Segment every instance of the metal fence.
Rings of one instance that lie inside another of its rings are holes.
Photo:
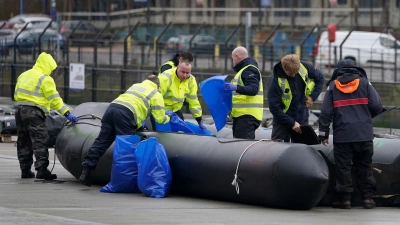
[[[79,42],[72,46],[66,41],[64,51],[60,50],[60,46],[43,43],[37,39],[38,46],[34,46],[30,54],[24,54],[16,49],[11,49],[12,54],[4,54],[0,50],[0,95],[4,97],[12,97],[17,77],[24,71],[31,68],[40,52],[46,49],[55,57],[59,65],[52,75],[55,80],[60,94],[67,103],[74,105],[89,101],[101,101],[110,102],[134,83],[141,82],[145,76],[155,70],[173,54],[166,53],[167,39],[175,34],[170,24],[161,29],[155,30],[153,34],[155,38],[151,41],[139,41],[135,38],[139,29],[145,28],[139,23],[119,36],[114,32],[114,37],[109,40],[108,45],[104,46],[99,40],[88,40]],[[318,24],[306,31],[290,30],[279,25],[262,33],[252,32],[251,41],[249,48],[250,55],[256,59],[263,74],[264,89],[267,89],[272,67],[283,55],[295,53],[299,55],[301,59],[313,63],[329,78],[337,61],[345,56],[340,54],[340,48],[335,50],[334,59],[330,69],[315,59],[315,47],[321,48],[316,41],[321,31],[317,32]],[[230,55],[231,51],[241,40],[246,28],[241,24],[231,28],[224,28],[226,32],[224,38],[220,39],[216,45],[204,52],[198,52],[202,49],[189,48],[188,50],[193,52],[195,60],[192,72],[199,82],[213,75],[224,73],[233,76],[234,72],[231,68],[232,64]],[[400,101],[397,97],[400,91],[397,60],[392,63],[384,61],[378,63],[372,62],[360,66],[366,69],[367,73],[377,90],[386,106],[400,105]],[[81,91],[70,89],[69,84],[69,63],[85,63],[85,89]],[[195,30],[187,33],[193,35],[208,34],[208,29],[203,25],[199,25]],[[323,93],[313,108],[318,110],[323,97]],[[224,49],[220,46],[228,47],[218,53],[217,49]],[[266,95],[264,107],[268,107]],[[387,58],[383,54],[381,58]],[[205,108],[205,113],[209,111]]]

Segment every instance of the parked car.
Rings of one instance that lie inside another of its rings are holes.
[[[166,53],[170,53],[174,54],[183,51],[189,51],[194,54],[198,56],[210,56],[214,55],[215,51],[215,45],[218,44],[216,40],[213,36],[200,34],[195,36],[192,41],[191,46],[188,45],[193,35],[182,35],[170,37],[165,44],[165,49]],[[229,54],[236,46],[232,44],[228,44],[227,46],[220,44],[219,49],[220,55]]]
[[[13,56],[14,52],[14,48],[17,54],[31,54],[34,52],[39,50],[39,36],[43,33],[43,29],[33,29],[29,30],[25,30],[20,33],[17,38],[14,45],[14,40],[18,32],[13,31],[14,33],[4,37],[8,38],[0,38],[0,53],[6,55]],[[61,53],[66,53],[67,51],[66,38],[55,30],[47,29],[40,39],[41,46],[41,50],[46,52],[51,53],[55,56]],[[3,31],[1,29],[0,36]]]
[[[192,53],[203,54],[201,53],[208,54],[212,54],[214,51],[215,44],[217,43],[215,38],[213,36],[207,35],[196,35],[192,41],[191,46],[189,46],[189,43],[193,35],[181,35],[177,36],[171,37],[167,40],[166,44],[165,49],[167,53],[178,53],[182,51],[191,51]]]
[[[355,60],[358,65],[364,65],[370,63],[395,63],[396,53],[400,53],[400,42],[395,39],[392,35],[388,34],[375,32],[353,31],[343,44],[345,38],[349,33],[349,31],[336,31],[336,38],[335,42],[331,42],[330,45],[331,49],[329,51],[328,31],[323,31],[319,39],[318,48],[316,58],[316,64],[323,65],[336,65],[336,60],[340,60],[340,46],[343,42],[342,49],[342,58],[351,58]],[[400,63],[400,57],[397,57],[397,63]]]
[[[9,39],[13,39],[16,35],[18,32],[16,30],[10,29],[1,29],[0,32],[0,40]]]
[[[9,21],[0,21],[0,29],[12,29],[13,25],[14,24],[7,22]]]
[[[79,22],[80,21],[64,21],[62,24],[61,28],[61,32],[68,40],[70,45],[77,44],[88,44],[92,45],[100,32],[100,29],[99,29],[90,23],[86,22],[82,22],[79,24]],[[110,41],[110,40],[113,36],[113,34],[109,32],[104,32],[99,35],[98,39],[98,43],[102,44],[103,45],[109,45]],[[72,33],[74,29],[78,24],[80,25],[75,29],[76,30]]]
[[[49,15],[41,14],[22,14],[15,16],[8,20],[8,27],[13,29],[20,30],[27,24],[28,24],[26,28],[31,29],[35,28],[36,25],[41,24],[46,24],[51,23],[52,19]],[[52,22],[50,29],[57,30],[58,32],[58,25],[56,22]]]

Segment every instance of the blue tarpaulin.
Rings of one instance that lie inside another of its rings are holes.
[[[170,122],[166,124],[160,124],[156,122],[156,130],[158,131],[173,132],[179,132],[189,134],[193,134],[206,135],[210,136],[214,135],[211,131],[207,130],[203,130],[197,125],[193,123],[186,121],[181,120],[177,114],[173,113],[171,117]]]
[[[227,83],[225,80],[228,75],[217,75],[219,76],[214,76],[205,80],[200,83],[200,90],[202,94],[204,100],[214,120],[217,131],[219,131],[225,126],[228,113],[232,110],[232,91],[228,91],[224,89],[224,84]]]

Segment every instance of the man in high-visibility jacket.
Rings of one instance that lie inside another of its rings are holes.
[[[195,119],[198,123],[200,128],[204,130],[207,128],[203,125],[202,116],[202,109],[197,96],[198,86],[195,77],[191,73],[191,64],[186,61],[181,61],[176,68],[170,69],[165,71],[158,76],[160,80],[160,91],[164,99],[165,104],[165,108],[172,111],[178,115],[183,121],[184,119],[181,109],[185,100],[188,103],[190,112]]]
[[[50,180],[57,179],[56,175],[51,173],[47,168],[49,164],[49,155],[47,143],[48,141],[48,132],[46,124],[46,117],[49,113],[51,108],[55,109],[69,120],[75,123],[78,119],[69,112],[69,107],[64,103],[57,90],[54,80],[50,75],[57,65],[51,55],[43,52],[39,56],[35,64],[32,69],[26,71],[19,76],[15,87],[14,98],[17,103],[15,117],[18,131],[17,150],[21,173],[21,178],[32,178],[36,175],[30,170],[33,163],[33,153],[36,159],[34,167],[37,171],[36,178],[41,179]]]
[[[255,131],[261,124],[263,113],[263,103],[264,99],[263,94],[263,86],[262,77],[258,67],[257,63],[254,59],[249,57],[247,49],[242,46],[238,46],[232,52],[232,61],[234,66],[233,68],[236,74],[231,83],[225,83],[225,89],[229,91],[233,91],[232,106],[232,110],[230,115],[233,119],[233,125],[232,129],[234,138],[251,139],[255,139]]]
[[[300,60],[297,55],[291,54],[283,57],[274,67],[268,91],[268,97],[269,109],[273,116],[273,127],[271,137],[272,140],[290,142],[290,130],[293,130],[298,133],[301,133],[301,125],[308,125],[309,109],[321,93],[324,82],[324,77],[322,73],[311,64]]]
[[[102,156],[115,140],[116,135],[131,135],[135,134],[136,130],[142,126],[142,122],[146,120],[149,112],[150,112],[156,121],[161,124],[169,123],[170,119],[170,114],[165,115],[164,102],[163,98],[159,92],[159,78],[155,75],[149,75],[146,80],[140,83],[132,85],[128,90],[113,101],[111,103],[102,117],[102,123],[100,133],[90,148],[82,163],[83,170],[79,180],[83,185],[91,186],[91,172],[96,166],[101,156]]]
[[[179,63],[183,61],[188,61],[186,62],[192,63],[193,61],[193,57],[191,53],[187,51],[184,51],[179,54],[177,54],[172,58],[161,66],[160,67],[158,73],[161,73],[169,69],[176,68]]]

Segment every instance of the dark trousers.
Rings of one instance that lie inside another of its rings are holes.
[[[98,162],[100,157],[102,156],[115,140],[116,135],[134,135],[137,128],[137,125],[134,119],[133,113],[126,107],[115,104],[110,104],[103,116],[101,121],[102,123],[100,132],[98,136],[90,148],[82,163],[82,166],[85,167],[95,168]]]
[[[290,142],[290,141],[291,135],[290,137],[290,132],[292,129],[292,127],[281,124],[274,121],[271,135],[271,140],[278,141]],[[308,120],[306,120],[306,121],[300,124],[301,125],[308,125]]]
[[[233,126],[232,128],[233,132],[233,138],[249,139],[254,140],[255,138],[255,130],[260,126],[261,122],[254,117],[250,115],[244,115],[239,117],[233,118]]]
[[[48,133],[45,116],[42,110],[37,107],[33,106],[17,106],[15,116],[18,134],[17,147],[17,153],[20,166],[20,169],[26,170],[30,170],[33,163],[33,153],[35,156],[35,169],[38,170],[38,168],[43,166],[47,168],[49,164],[49,159],[48,161],[49,153],[47,148],[48,138]]]
[[[372,199],[373,193],[376,188],[376,182],[373,176],[371,162],[372,164],[373,148],[373,141],[364,141],[366,142],[340,143],[333,143],[334,147],[334,156],[335,160],[337,177],[336,180],[336,191],[342,199],[342,201],[346,201],[350,200],[353,190],[352,175],[351,170],[353,161],[353,167],[355,174],[356,184],[361,193],[363,200],[368,199]]]

